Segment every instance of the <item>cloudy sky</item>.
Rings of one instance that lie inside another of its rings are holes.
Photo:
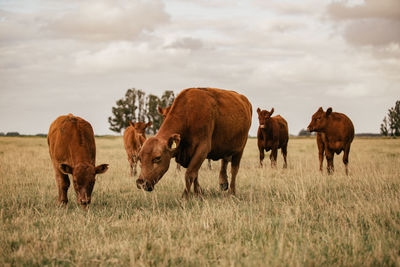
[[[129,0],[116,1],[106,0],[81,1],[77,0],[0,0],[0,132],[16,131],[26,134],[47,133],[50,123],[61,114],[73,113],[90,121],[96,134],[111,134],[107,119],[116,100],[122,97],[128,88],[137,88],[149,93],[160,95],[166,90],[173,90],[176,94],[187,87],[214,87],[235,90],[247,96],[253,105],[253,123],[250,134],[255,135],[258,124],[255,112],[257,107],[272,108],[288,120],[290,133],[295,134],[307,126],[313,113],[321,106],[325,109],[330,106],[336,111],[346,113],[352,120],[357,132],[378,132],[380,124],[387,111],[400,97],[400,0],[373,0],[355,1],[305,0],[301,1],[269,0],[157,0],[153,1]]]

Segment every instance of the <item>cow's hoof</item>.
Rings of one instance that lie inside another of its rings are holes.
[[[226,191],[228,188],[228,183],[226,182],[227,183],[220,184],[220,187],[221,191]]]

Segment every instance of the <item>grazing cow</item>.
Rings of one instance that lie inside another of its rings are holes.
[[[232,175],[230,187],[230,192],[235,195],[235,180],[239,169],[239,165],[248,136],[248,132],[251,125],[252,107],[246,97],[235,92],[220,89],[208,88],[190,88],[182,91],[177,97],[159,131],[155,136],[146,140],[139,154],[142,166],[140,175],[136,182],[138,188],[142,188],[148,191],[152,191],[155,185],[168,170],[171,158],[175,157],[177,162],[187,169],[185,176],[186,185],[183,196],[189,198],[192,182],[195,194],[202,194],[198,181],[198,172],[205,158],[216,160],[222,159],[219,181],[221,190],[227,190],[228,186],[227,173],[226,173],[228,161],[231,160],[231,171]]]
[[[67,192],[70,185],[68,174],[72,175],[73,184],[76,194],[78,203],[85,209],[91,201],[91,196],[95,182],[95,175],[103,173],[108,170],[108,164],[104,164],[95,166],[96,149],[93,130],[90,123],[79,117],[70,114],[58,117],[50,126],[47,139],[49,147],[49,151],[55,173],[58,190],[58,202],[61,204],[68,204]]]
[[[138,154],[141,147],[141,144],[144,143],[145,139],[144,138],[141,134],[138,134],[132,122],[129,122],[130,126],[127,127],[124,133],[123,137],[125,149],[127,153],[128,159],[128,161],[130,165],[130,175],[136,175],[137,173],[137,168]],[[144,139],[144,141],[141,142],[141,139]]]
[[[165,107],[167,108],[161,108],[159,105],[158,109],[158,113],[163,116],[163,121],[164,121],[167,115],[171,108],[171,106]],[[211,159],[208,159],[208,167],[210,171],[212,168],[211,163]],[[180,170],[180,166],[181,165],[177,164],[177,170]]]
[[[260,166],[264,166],[262,162],[264,158],[264,149],[267,153],[270,149],[271,151],[270,158],[272,167],[276,167],[277,156],[277,152],[280,147],[284,159],[284,163],[283,168],[287,168],[287,148],[289,136],[288,131],[288,125],[285,119],[279,115],[271,117],[274,111],[274,107],[269,112],[266,110],[261,110],[258,107],[257,112],[260,125],[258,129],[257,138],[257,142],[259,150]]]
[[[307,129],[311,132],[317,132],[317,142],[319,153],[320,170],[322,171],[323,159],[324,153],[325,151],[327,162],[327,170],[329,174],[334,171],[334,167],[333,163],[334,153],[338,154],[344,151],[343,162],[345,165],[345,171],[348,176],[348,160],[351,143],[354,137],[354,127],[352,122],[345,114],[334,112],[332,112],[332,107],[328,108],[326,112],[324,112],[321,106],[312,117],[312,119]]]

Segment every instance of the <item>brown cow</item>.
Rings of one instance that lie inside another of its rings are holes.
[[[167,108],[161,108],[159,105],[158,109],[158,113],[163,116],[163,121],[164,121],[167,115],[171,108],[171,106],[165,107]],[[212,159],[208,159],[208,167],[210,171],[212,169],[211,160]],[[180,166],[181,165],[177,164],[177,170],[181,171],[180,170]]]
[[[338,154],[344,151],[343,160],[345,167],[346,175],[348,175],[348,159],[351,143],[354,137],[354,127],[352,122],[345,114],[334,112],[332,112],[332,107],[328,108],[326,112],[324,112],[321,106],[312,117],[312,119],[307,129],[311,132],[317,132],[317,142],[319,153],[320,170],[322,171],[324,151],[325,152],[327,161],[327,170],[329,174],[334,171],[334,167],[333,163],[334,153]]]
[[[138,134],[135,128],[135,125],[130,122],[129,121],[130,126],[127,127],[124,133],[123,139],[124,141],[124,146],[128,157],[128,161],[130,165],[130,175],[136,175],[137,173],[137,169],[138,153],[141,147],[141,144],[145,141],[144,137],[140,134]]]
[[[85,209],[91,201],[91,196],[95,182],[95,175],[108,171],[108,164],[104,164],[95,166],[96,149],[93,130],[90,123],[79,117],[70,115],[58,117],[50,126],[47,140],[48,142],[50,155],[55,173],[58,190],[58,202],[61,204],[68,204],[67,192],[70,185],[68,174],[72,174],[74,187],[77,197],[77,201]]]
[[[264,158],[264,149],[267,153],[270,149],[271,151],[270,158],[272,167],[276,167],[277,156],[277,152],[280,147],[284,159],[284,163],[283,168],[287,168],[287,163],[286,159],[287,155],[287,148],[289,136],[288,131],[288,125],[285,119],[279,115],[271,117],[274,111],[274,107],[269,112],[266,110],[261,110],[258,107],[257,111],[260,125],[258,129],[257,138],[257,142],[259,150],[260,166],[264,166],[262,162]]]
[[[140,138],[140,142],[142,146],[145,140],[146,140],[146,136],[145,131],[146,133],[146,128],[151,126],[152,124],[152,122],[144,123],[146,122],[137,122],[133,124],[133,125],[137,133],[143,137],[144,138]]]
[[[175,100],[167,117],[156,136],[147,139],[139,154],[142,166],[140,175],[136,182],[138,188],[142,188],[148,191],[152,191],[155,185],[168,170],[171,158],[175,157],[177,162],[187,169],[185,176],[186,187],[182,196],[189,197],[192,183],[194,184],[194,192],[199,195],[201,191],[198,181],[198,172],[203,162],[207,158],[215,160],[222,159],[221,169],[219,177],[220,190],[228,190],[228,183],[226,170],[229,159],[231,162],[231,171],[232,175],[230,189],[231,194],[235,194],[235,180],[239,169],[239,165],[248,136],[248,132],[251,125],[252,107],[246,97],[235,92],[220,89],[208,88],[190,88],[182,91]]]

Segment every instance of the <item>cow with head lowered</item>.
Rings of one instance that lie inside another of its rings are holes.
[[[198,172],[203,162],[207,158],[214,160],[222,159],[219,181],[221,190],[228,190],[227,164],[231,160],[231,176],[230,193],[235,194],[235,182],[244,148],[247,141],[249,129],[251,125],[252,107],[246,97],[235,92],[226,90],[210,88],[190,88],[182,91],[175,100],[158,133],[146,140],[139,154],[139,158],[141,162],[141,173],[136,182],[138,188],[142,188],[147,191],[152,191],[157,182],[161,179],[168,169],[170,164],[171,158],[175,158],[177,163],[186,168],[184,197],[189,197],[192,183],[195,193],[200,195],[201,191],[198,180]]]
[[[348,175],[348,167],[350,147],[354,137],[354,127],[352,122],[345,114],[333,112],[331,107],[326,110],[326,112],[320,107],[314,114],[310,123],[307,129],[311,132],[317,132],[317,143],[319,154],[320,170],[322,171],[324,153],[326,154],[327,164],[327,170],[330,175],[334,170],[334,166],[333,161],[334,157],[334,153],[338,154],[344,151],[343,159],[346,175]]]
[[[93,130],[90,123],[79,117],[70,114],[58,117],[51,125],[49,130],[47,139],[49,147],[49,151],[55,173],[55,177],[58,189],[58,200],[59,204],[68,204],[68,198],[67,194],[70,185],[70,181],[68,175],[72,175],[72,179],[78,202],[85,209],[91,202],[91,197],[95,182],[95,175],[103,173],[108,170],[108,164],[102,164],[95,167],[96,148]]]
[[[158,113],[163,116],[163,121],[164,121],[171,108],[171,106],[169,106],[165,108],[163,108],[159,106],[158,109]],[[208,159],[208,167],[211,171],[212,168],[211,161],[211,159]],[[180,170],[180,166],[181,165],[177,164],[177,170],[181,171]]]
[[[271,150],[270,158],[272,167],[276,167],[277,155],[278,149],[281,149],[284,161],[283,168],[287,168],[287,148],[289,136],[288,129],[288,125],[285,119],[279,115],[272,117],[272,115],[274,112],[274,107],[270,111],[257,109],[259,123],[260,125],[258,129],[257,138],[257,142],[259,150],[260,167],[262,167],[262,162],[264,158],[264,150],[267,151]]]

